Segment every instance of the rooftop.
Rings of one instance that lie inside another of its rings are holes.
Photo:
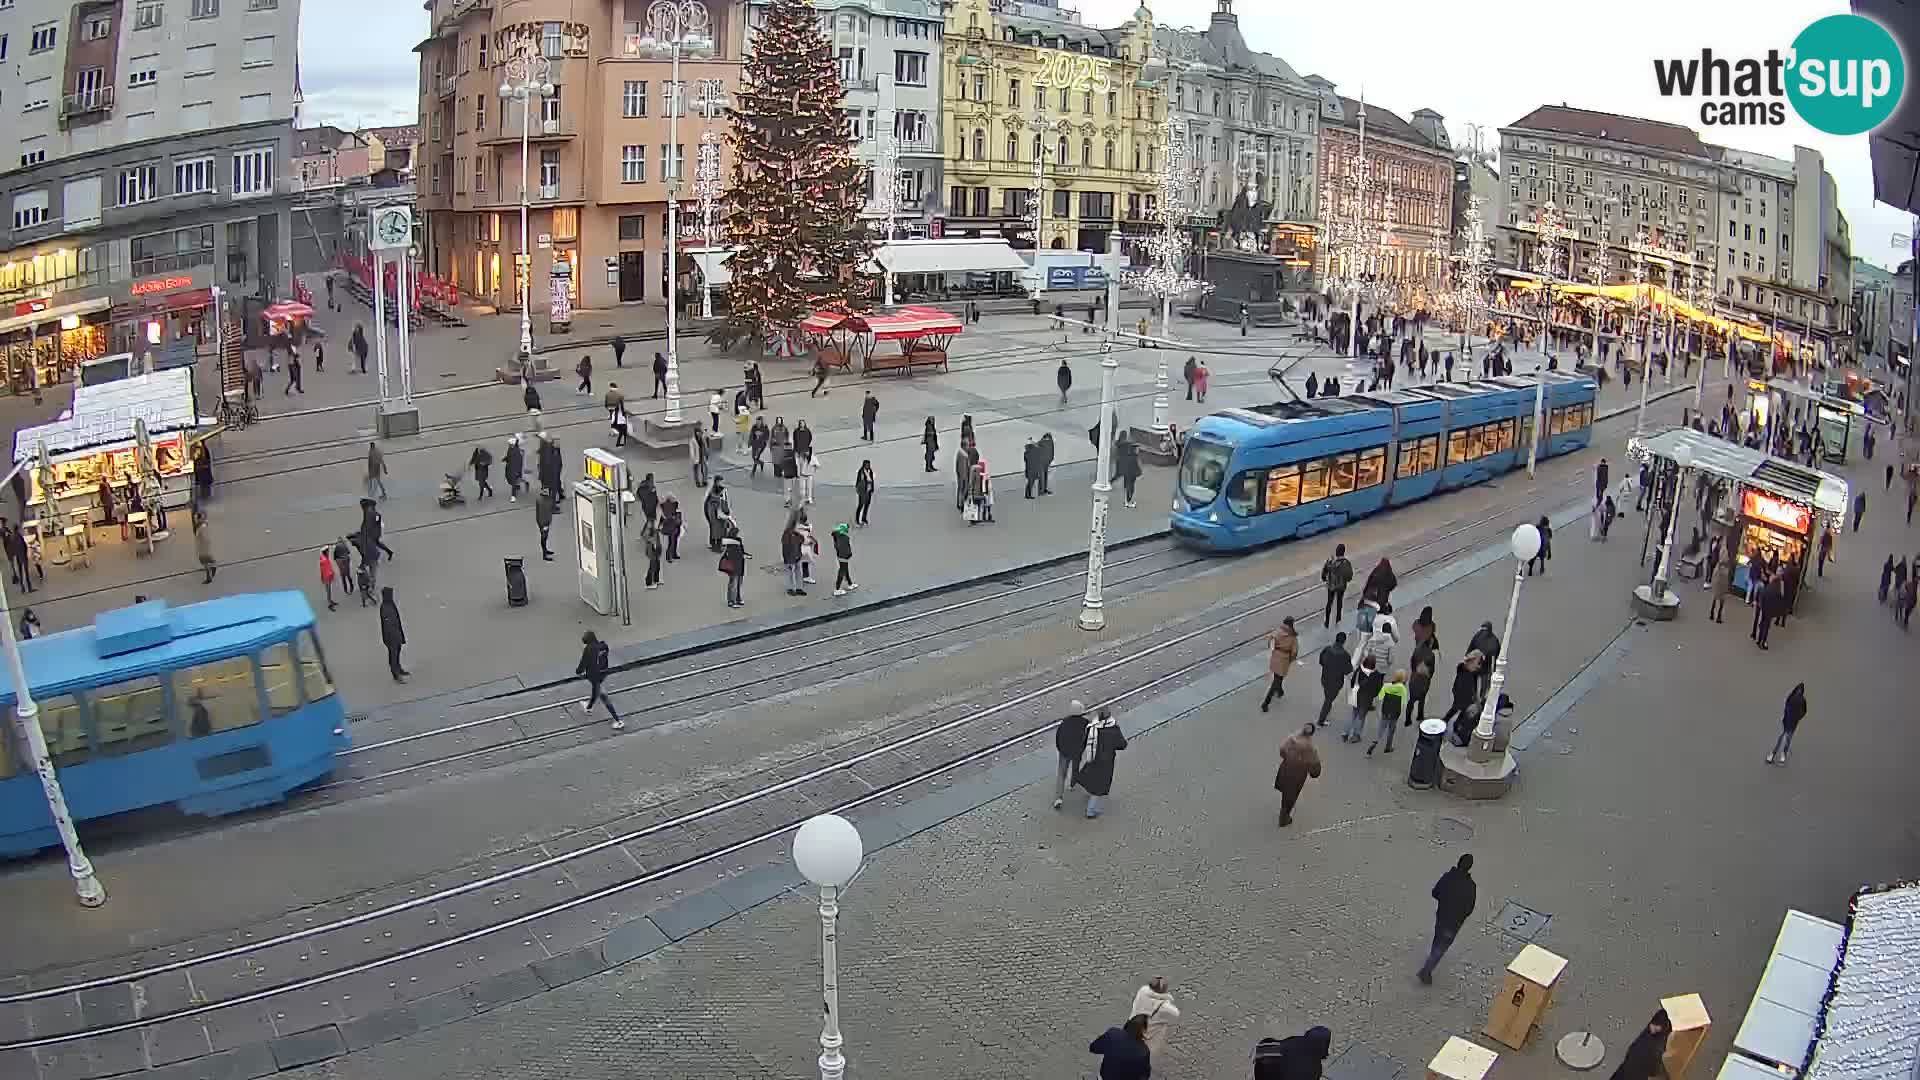
[[[1503,129],[1547,132],[1588,137],[1656,149],[1703,158],[1711,156],[1709,148],[1692,129],[1680,125],[1609,113],[1574,108],[1564,105],[1541,106]]]
[[[1435,143],[1399,115],[1376,104],[1363,104],[1369,133],[1445,152],[1451,156],[1453,149]],[[1329,122],[1344,128],[1357,129],[1359,112],[1363,102],[1335,94],[1323,102],[1322,115]]]
[[[1802,1074],[1803,1080],[1910,1080],[1920,1069],[1920,918],[1920,883],[1864,888],[1852,899],[1838,964],[1834,967],[1819,1016],[1817,1032]]]

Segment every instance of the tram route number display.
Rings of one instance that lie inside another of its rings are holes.
[[[1110,60],[1062,51],[1054,51],[1047,55],[1035,80],[1037,86],[1103,92],[1111,89],[1113,64]]]

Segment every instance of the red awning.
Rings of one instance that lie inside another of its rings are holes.
[[[282,320],[292,318],[305,318],[313,315],[313,310],[309,305],[295,301],[280,301],[266,307],[262,313],[268,319]]]
[[[960,333],[964,327],[958,317],[937,309],[917,307],[905,307],[892,314],[871,317],[867,321],[876,340],[894,340],[931,335],[952,335]]]

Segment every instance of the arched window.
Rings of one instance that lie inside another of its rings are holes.
[[[986,160],[987,156],[984,129],[975,129],[973,133],[973,155],[976,160]]]
[[[1058,140],[1056,159],[1056,163],[1060,165],[1068,165],[1071,161],[1068,137],[1061,135]]]
[[[1006,139],[1006,157],[1009,162],[1016,162],[1019,160],[1018,149],[1018,139],[1015,133],[1009,132]]]
[[[1056,236],[1051,242],[1049,246],[1053,249],[1064,249],[1064,238]]]
[[[1105,153],[1104,164],[1106,168],[1111,169],[1115,167],[1115,144],[1109,139],[1105,144]]]
[[[1091,148],[1092,144],[1090,139],[1083,138],[1082,143],[1082,149],[1080,162],[1083,167],[1091,166]]]
[[[1136,145],[1134,159],[1134,170],[1137,172],[1142,170],[1142,147]]]

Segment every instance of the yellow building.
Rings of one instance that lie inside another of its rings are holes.
[[[942,97],[947,193],[945,236],[1005,236],[1021,247],[1034,246],[1027,215],[1029,193],[1036,188],[1035,161],[1041,163],[1041,247],[1104,251],[1112,230],[1135,236],[1151,231],[1150,215],[1157,197],[1156,167],[1165,164],[1163,86],[1144,77],[1153,34],[1152,16],[1143,5],[1129,22],[1109,31],[1082,26],[1076,13],[1028,0],[1012,15],[985,0],[961,0],[947,5]]]

